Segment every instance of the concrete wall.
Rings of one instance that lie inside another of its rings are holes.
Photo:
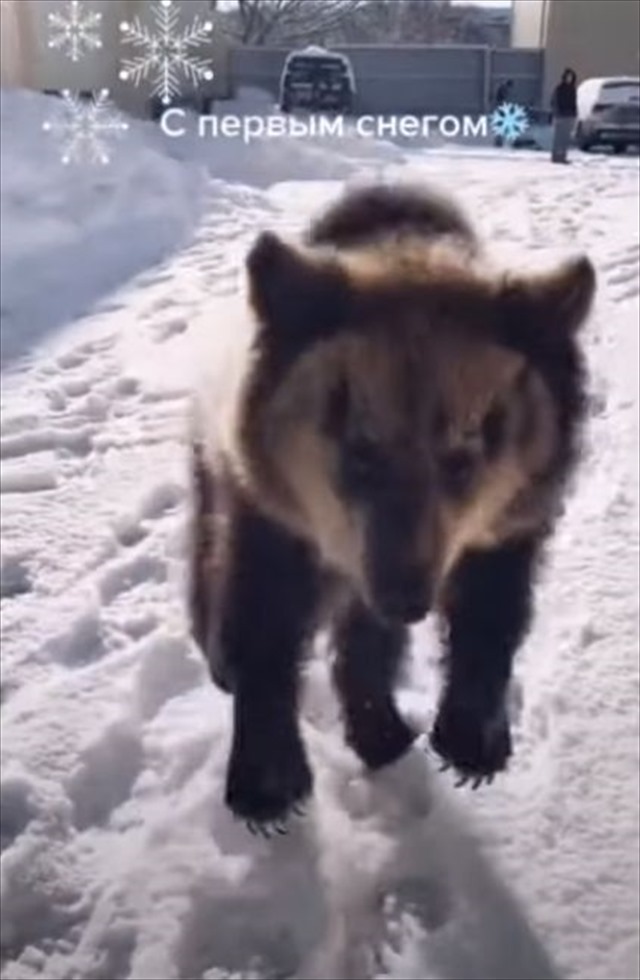
[[[541,91],[542,54],[537,51],[492,50],[484,47],[371,45],[337,47],[351,58],[357,85],[355,112],[362,114],[376,114],[481,113],[487,110],[496,85],[504,78],[512,77],[515,84],[514,99],[524,104],[539,104]],[[281,72],[288,49],[278,48],[246,47],[233,50],[231,60],[234,86],[251,86],[263,89],[277,97]]]
[[[611,75],[638,75],[640,71],[640,2],[636,0],[553,0],[550,7],[547,40],[545,80],[544,92],[547,98],[566,66],[575,68],[579,79]]]
[[[574,67],[580,80],[592,77],[615,75],[638,75],[640,71],[640,0],[514,0],[512,14],[512,44],[516,47],[545,46],[545,60],[543,97],[546,104],[565,67]]]
[[[27,87],[29,83],[29,60],[25,55],[25,48],[33,49],[32,26],[29,18],[19,18],[16,5],[0,5],[0,84],[4,87]]]

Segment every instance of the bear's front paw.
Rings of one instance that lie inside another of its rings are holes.
[[[496,711],[490,712],[478,701],[456,699],[446,695],[438,713],[430,739],[431,746],[444,762],[444,768],[454,767],[460,775],[459,786],[471,781],[475,789],[485,782],[491,782],[496,774],[506,769],[512,752],[512,745],[506,706],[502,704]]]
[[[302,803],[311,795],[313,783],[312,776],[300,738],[293,734],[283,744],[280,740],[277,747],[258,732],[249,744],[234,745],[228,769],[225,802],[229,809],[239,818],[247,822],[250,829],[268,836],[272,828],[281,833],[285,830],[284,824],[292,813],[299,813]]]
[[[370,770],[374,771],[394,763],[406,754],[417,737],[416,733],[401,716],[393,704],[365,707],[349,713],[346,724],[346,737],[347,743]]]

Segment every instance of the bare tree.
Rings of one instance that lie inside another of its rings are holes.
[[[404,42],[413,41],[417,43],[437,44],[450,40],[447,28],[447,21],[450,16],[452,7],[449,0],[404,0],[401,13],[401,30]]]
[[[487,10],[472,4],[452,4],[450,0],[236,0],[232,6],[217,7],[216,17],[219,29],[241,44],[289,46],[300,43],[319,43],[329,46],[359,43],[370,44],[481,44],[498,45],[508,43],[508,26],[501,34],[490,21]]]
[[[379,43],[383,42],[389,44],[400,43],[404,41],[403,25],[405,9],[405,0],[370,0],[359,14],[358,22],[349,33],[348,41],[359,43]]]
[[[348,19],[357,16],[367,5],[367,0],[238,0],[234,16],[225,18],[223,25],[230,34],[242,44],[263,45],[268,43],[291,44],[302,42],[322,41],[330,35]]]

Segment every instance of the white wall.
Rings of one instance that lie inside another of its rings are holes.
[[[29,3],[5,5],[0,6],[0,85],[10,87],[28,87],[30,83],[28,67],[30,63],[29,59],[25,54],[25,49],[29,50],[33,49],[33,39],[31,33],[31,23],[29,13]]]
[[[511,43],[514,47],[535,48],[544,46],[545,41],[544,34],[545,4],[544,0],[514,0],[512,8],[511,33]]]

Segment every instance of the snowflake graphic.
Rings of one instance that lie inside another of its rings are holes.
[[[62,111],[56,118],[43,123],[43,129],[54,134],[58,138],[61,148],[61,158],[64,165],[87,163],[97,165],[105,165],[109,163],[108,142],[110,138],[118,138],[129,129],[129,124],[122,119],[109,98],[109,89],[104,89],[88,98],[84,98],[67,90],[62,91]]]
[[[48,15],[50,36],[48,47],[55,50],[61,50],[74,62],[79,62],[87,52],[102,49],[102,42],[99,33],[102,21],[102,13],[86,10],[80,0],[67,0],[64,10],[51,12]]]
[[[169,105],[174,97],[180,95],[180,75],[195,85],[200,81],[213,79],[213,72],[209,66],[209,60],[194,55],[193,50],[210,40],[213,25],[211,21],[202,21],[198,17],[187,27],[180,27],[180,8],[171,0],[156,0],[151,9],[155,26],[151,30],[136,17],[131,23],[123,22],[120,26],[123,43],[129,43],[141,53],[129,59],[123,59],[120,77],[124,81],[130,80],[136,85],[152,76],[153,94],[159,97],[164,105]]]
[[[502,103],[493,111],[490,122],[492,133],[511,143],[526,132],[529,126],[529,122],[526,110],[517,104],[509,103]]]

